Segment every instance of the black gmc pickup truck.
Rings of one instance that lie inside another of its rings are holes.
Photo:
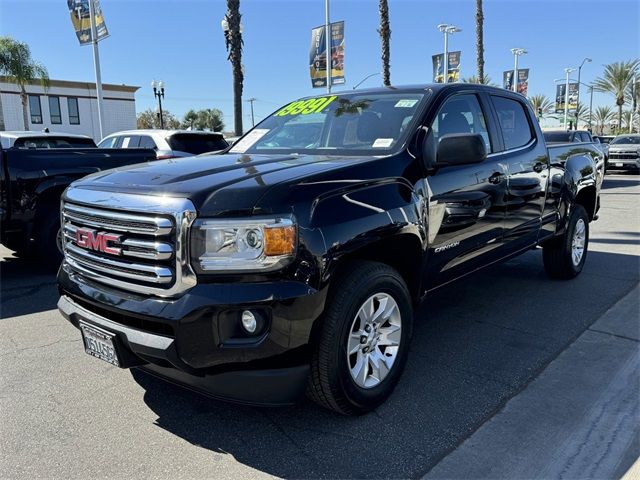
[[[596,219],[603,166],[601,153],[588,143],[547,147],[527,99],[502,89],[470,84],[447,84],[365,90],[304,99],[290,103],[260,123],[222,155],[151,163],[98,173],[74,183],[64,192],[62,209],[65,259],[59,273],[60,311],[83,335],[85,352],[122,368],[139,367],[162,378],[218,397],[253,404],[288,404],[306,393],[319,404],[344,414],[359,414],[377,407],[392,392],[405,366],[412,332],[413,306],[439,286],[491,264],[541,246],[545,269],[552,278],[569,279],[579,274],[586,260],[590,222]]]
[[[62,257],[56,241],[59,232],[60,220],[59,206],[61,194],[70,183],[89,174],[123,165],[129,165],[155,159],[154,150],[98,149],[91,139],[87,139],[49,134],[37,138],[35,132],[18,132],[23,134],[10,149],[0,146],[0,243],[19,254],[29,253],[56,269],[59,265]],[[5,138],[4,134],[0,133],[0,138]]]

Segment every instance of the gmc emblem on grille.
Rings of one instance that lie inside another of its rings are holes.
[[[121,235],[104,232],[96,232],[95,230],[78,228],[76,231],[76,243],[79,247],[93,250],[113,255],[121,255],[121,248],[111,245],[111,243],[121,243]]]

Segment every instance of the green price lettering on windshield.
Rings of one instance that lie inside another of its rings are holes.
[[[291,103],[276,113],[275,116],[299,115],[300,114],[305,115],[313,113],[319,113],[327,106],[337,98],[337,96],[333,96],[329,97],[323,97],[297,101]]]

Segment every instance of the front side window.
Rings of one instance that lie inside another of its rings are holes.
[[[103,140],[98,144],[98,148],[116,148],[116,146],[118,138],[117,136],[112,136],[114,137],[108,137]]]
[[[493,101],[498,117],[499,123],[502,133],[505,149],[508,150],[521,147],[527,145],[533,138],[533,134],[523,105],[518,101],[506,97],[492,96]]]
[[[36,95],[29,95],[28,100],[29,100],[30,120],[32,124],[42,124],[43,122],[42,113],[41,109],[40,96]]]
[[[318,97],[300,100],[289,104],[266,119],[234,144],[231,153],[296,153],[334,155],[379,155],[388,154],[400,148],[413,130],[412,126],[417,120],[417,115],[429,94],[423,91],[400,93],[357,93]]]
[[[452,134],[473,133],[480,134],[485,142],[487,153],[491,152],[492,148],[485,118],[477,97],[472,94],[460,94],[447,99],[440,109],[431,126],[431,133],[433,136],[435,146],[444,135]]]
[[[80,120],[78,104],[78,99],[71,97],[67,99],[68,105],[69,123],[72,125],[80,125]]]
[[[49,96],[48,98],[51,123],[54,124],[61,124],[62,120],[60,106],[60,101],[59,97],[55,97]]]

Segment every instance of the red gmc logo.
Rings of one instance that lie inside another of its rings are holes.
[[[76,245],[82,248],[94,250],[113,255],[121,255],[121,248],[110,245],[110,242],[116,243],[120,243],[122,235],[120,235],[104,232],[96,232],[95,230],[78,228],[76,231]]]

